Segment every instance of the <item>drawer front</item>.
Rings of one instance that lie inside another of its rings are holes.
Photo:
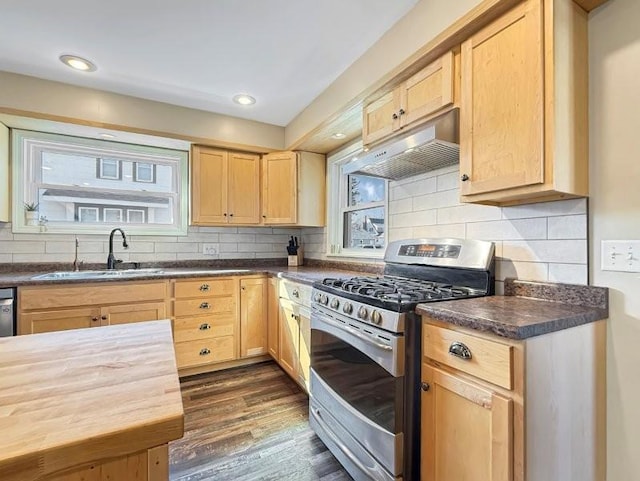
[[[198,317],[178,318],[174,320],[174,342],[181,342],[208,339],[212,338],[230,336],[235,336],[236,322],[234,316],[227,314],[214,315]]]
[[[509,345],[431,325],[425,324],[423,328],[423,352],[424,356],[440,363],[446,365],[507,389],[512,389],[513,384],[512,367],[512,355],[513,347]]]
[[[280,284],[280,297],[302,304],[309,307],[311,303],[311,295],[312,287],[307,285],[284,280]]]
[[[178,298],[174,303],[174,314],[176,317],[183,316],[195,316],[193,315],[205,316],[211,314],[219,314],[224,313],[231,314],[235,314],[236,310],[236,303],[235,296],[227,296],[225,297],[213,297],[183,300]]]
[[[183,280],[176,280],[174,293],[176,298],[185,298],[233,295],[237,290],[237,280],[230,278],[222,278],[218,279]]]
[[[234,346],[235,344],[234,337],[228,335],[227,337],[213,338],[202,340],[183,342],[179,342],[175,344],[176,359],[178,369],[201,365],[216,362],[228,361],[236,358]]]

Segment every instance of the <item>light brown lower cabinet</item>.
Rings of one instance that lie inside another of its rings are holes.
[[[267,315],[268,331],[267,335],[268,339],[268,353],[273,359],[278,360],[280,355],[279,338],[279,308],[278,278],[274,277],[270,277],[268,283],[268,310]]]
[[[518,341],[440,323],[436,320],[423,316],[421,420],[421,481],[460,479],[468,481],[539,481],[562,480],[605,481],[605,320]]]
[[[267,354],[268,350],[268,324],[267,320],[268,298],[268,279],[265,277],[244,277],[240,279],[240,338],[241,342],[240,353],[241,358]]]

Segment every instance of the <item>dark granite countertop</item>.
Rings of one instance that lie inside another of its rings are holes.
[[[608,289],[590,286],[531,282],[507,279],[505,283],[505,296],[494,296],[421,304],[417,307],[417,313],[446,323],[490,333],[510,339],[524,339],[608,318]]]

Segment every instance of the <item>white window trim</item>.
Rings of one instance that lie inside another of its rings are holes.
[[[95,207],[86,207],[82,206],[78,208],[78,216],[81,217],[83,212],[91,212],[91,211],[95,212],[95,216],[96,218],[95,222],[84,222],[80,221],[80,223],[85,224],[92,224],[100,222],[99,208]]]
[[[142,216],[142,224],[144,224],[146,222],[145,211],[140,209],[127,209],[127,223],[131,222],[131,213],[134,212],[140,213]]]
[[[135,224],[128,226],[123,223],[106,223],[102,222],[82,224],[78,222],[58,223],[47,223],[46,233],[69,233],[108,234],[113,227],[122,227],[127,229],[127,234],[161,236],[187,236],[189,197],[188,174],[188,152],[174,149],[131,144],[127,144],[124,156],[127,160],[151,163],[162,163],[169,152],[173,162],[178,162],[174,181],[178,193],[170,194],[175,205],[180,205],[176,212],[177,222],[171,225]],[[12,233],[42,233],[40,226],[30,226],[25,223],[24,202],[33,202],[37,197],[37,193],[25,185],[25,178],[35,178],[31,163],[24,161],[24,149],[38,149],[28,139],[34,139],[59,146],[73,152],[73,144],[77,145],[85,152],[93,148],[100,154],[95,156],[100,158],[105,150],[114,150],[113,158],[118,161],[117,147],[121,144],[113,142],[65,135],[13,129],[12,134]],[[75,189],[82,190],[82,186]]]
[[[113,159],[106,159],[100,158],[99,161],[99,178],[107,180],[121,180],[121,173],[122,165],[120,161]],[[105,162],[111,162],[115,163],[116,167],[116,176],[111,176],[104,174],[104,168]]]
[[[107,211],[116,211],[119,213],[120,221],[117,221],[121,223],[123,222],[123,210],[122,208],[118,208],[104,207],[103,210],[103,222],[107,222],[106,219],[107,215]]]
[[[144,162],[136,162],[135,165],[135,169],[134,180],[135,182],[144,183],[150,183],[150,184],[154,183],[154,174],[155,168],[153,164],[151,164]],[[149,166],[151,177],[151,179],[147,180],[141,179],[139,174],[139,170],[141,165]]]
[[[341,170],[342,165],[348,162],[356,155],[362,152],[362,142],[358,141],[333,154],[328,157],[328,169],[327,190],[328,196],[327,207],[328,211],[326,255],[330,257],[383,259],[385,249],[356,249],[343,247],[344,231],[343,225],[345,212],[364,209],[363,205],[347,207],[346,199],[347,189],[340,186],[344,179]],[[385,215],[385,242],[388,243],[389,215],[388,203],[389,195],[389,182],[387,181],[385,187],[385,201],[368,204],[366,207],[384,207]]]

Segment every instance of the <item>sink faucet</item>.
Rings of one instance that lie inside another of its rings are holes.
[[[77,272],[78,271],[79,271],[80,262],[78,260],[78,255],[79,241],[77,237],[75,239],[75,253],[73,265],[73,270]]]
[[[121,233],[123,240],[123,244],[122,244],[125,249],[129,247],[127,241],[126,236],[123,230],[119,228],[115,228],[110,232],[109,241],[109,252],[107,262],[107,270],[111,270],[115,269],[115,265],[117,261],[114,256],[113,251],[113,239],[115,232],[119,231]]]

